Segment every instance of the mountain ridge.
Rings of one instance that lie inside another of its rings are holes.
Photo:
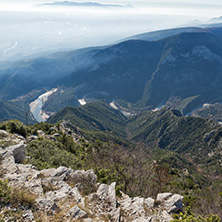
[[[192,159],[197,163],[205,165],[205,169],[209,175],[211,167],[217,169],[216,174],[221,175],[222,173],[222,169],[220,169],[221,150],[220,145],[221,133],[222,131],[220,125],[211,120],[198,117],[185,117],[179,110],[163,108],[158,111],[147,111],[127,119],[120,111],[114,109],[103,101],[97,101],[78,108],[67,107],[53,116],[47,122],[55,124],[64,120],[73,124],[86,132],[86,134],[94,131],[103,132],[105,133],[103,139],[109,138],[109,133],[114,133],[120,140],[129,141],[132,143],[142,143],[149,147],[149,150],[156,150],[156,149],[172,151],[181,155],[185,155],[186,159]],[[215,153],[211,157],[206,158],[211,152]]]
[[[44,107],[44,111],[53,113],[72,103],[70,98],[74,98],[73,107],[78,105],[77,100],[86,99],[90,100],[101,99],[105,99],[109,102],[114,101],[123,101],[129,107],[137,107],[154,109],[166,104],[173,97],[180,97],[182,103],[186,104],[183,109],[184,114],[189,113],[194,109],[206,103],[220,102],[222,95],[220,84],[221,78],[220,69],[222,62],[222,58],[221,27],[217,27],[195,32],[184,32],[155,41],[133,40],[129,40],[119,43],[107,46],[90,48],[68,52],[58,53],[42,58],[17,63],[10,68],[5,67],[0,72],[1,83],[0,98],[3,100],[11,100],[21,95],[28,93],[34,89],[40,89],[44,88],[48,89],[60,87],[69,95],[70,100],[62,104],[62,97],[61,93],[54,96],[54,100],[59,102]],[[51,109],[56,106],[56,110]]]

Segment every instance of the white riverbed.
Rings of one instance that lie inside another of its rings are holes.
[[[115,105],[114,101],[110,103],[110,106],[115,109],[118,110],[118,107]]]
[[[32,113],[35,119],[39,122],[45,122],[49,117],[43,110],[42,112],[42,108],[44,104],[48,99],[49,96],[57,91],[57,88],[55,88],[39,96],[36,100],[29,104],[31,113]]]
[[[80,104],[81,105],[86,105],[87,104],[84,98],[83,99],[79,99],[78,101]]]

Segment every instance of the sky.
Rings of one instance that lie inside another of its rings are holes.
[[[122,1],[114,0],[92,0],[92,2],[97,2],[103,4],[117,4],[130,7],[109,8],[105,7],[67,7],[37,6],[38,4],[54,2],[53,0],[0,0],[0,61],[25,58],[36,55],[41,55],[53,52],[76,49],[91,46],[105,45],[114,43],[129,36],[146,32],[177,27],[185,26],[194,20],[200,20],[204,22],[214,17],[218,17],[222,15],[222,1],[216,0],[147,0],[126,0]],[[85,2],[82,0],[71,0],[77,2]]]

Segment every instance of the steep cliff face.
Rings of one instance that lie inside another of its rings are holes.
[[[159,221],[166,222],[172,220],[171,213],[176,213],[182,210],[183,204],[182,203],[183,197],[177,194],[167,193],[158,194],[157,199],[137,197],[132,198],[123,193],[119,196],[116,196],[115,186],[117,184],[114,182],[109,185],[97,182],[97,177],[92,170],[85,171],[81,170],[74,171],[70,168],[64,167],[46,169],[39,171],[33,165],[23,164],[28,157],[25,156],[26,146],[22,137],[14,136],[12,140],[15,145],[0,149],[1,165],[1,178],[0,182],[4,184],[4,179],[8,180],[10,186],[17,191],[22,193],[23,197],[23,203],[27,193],[32,197],[32,203],[27,206],[21,204],[14,206],[10,202],[7,204],[1,204],[1,212],[0,216],[7,221],[11,219],[15,219],[16,215],[20,217],[17,221],[59,221],[63,220],[70,221],[139,221]],[[5,138],[11,136],[6,132],[1,130],[1,134]]]
[[[162,51],[162,55],[157,68],[148,82],[145,88],[142,100],[143,104],[158,106],[166,103],[171,96],[178,96],[182,98],[185,98],[198,95],[200,100],[210,101],[218,99],[221,95],[221,89],[220,84],[221,78],[222,54],[221,41],[215,36],[209,33],[184,33],[165,39],[166,43]]]

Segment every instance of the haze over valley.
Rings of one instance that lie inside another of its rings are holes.
[[[0,61],[15,60],[23,58],[29,59],[31,56],[37,56],[59,51],[69,50],[91,46],[98,46],[110,44],[133,35],[151,31],[176,27],[189,24],[192,20],[199,20],[205,22],[211,18],[220,16],[220,3],[211,0],[211,4],[204,4],[199,1],[194,2],[180,1],[181,2],[172,1],[168,2],[146,1],[114,1],[110,2],[111,5],[118,5],[124,7],[96,7],[86,6],[78,7],[57,5],[59,6],[48,6],[40,5],[48,2],[46,1],[30,1],[26,0],[18,1],[3,1],[0,2],[0,22],[1,30],[0,37],[1,41],[0,46]],[[100,0],[96,2],[102,5],[107,5],[108,2]]]

